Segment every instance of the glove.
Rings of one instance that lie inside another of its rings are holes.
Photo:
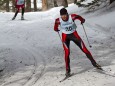
[[[85,20],[84,18],[81,22],[82,25],[85,21]]]
[[[56,30],[56,32],[59,32],[61,30]]]

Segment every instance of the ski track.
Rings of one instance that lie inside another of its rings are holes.
[[[32,49],[23,49],[25,50],[24,53],[25,54],[32,55],[32,57],[34,60],[34,67],[32,73],[31,72],[30,76],[27,77],[27,80],[27,81],[21,84],[21,86],[25,86],[27,85],[26,84],[30,83],[29,84],[29,85],[26,86],[29,86],[33,86],[44,74],[46,64],[44,63],[43,62],[44,67],[42,68],[40,74],[39,72],[38,74],[36,69],[38,68],[37,64],[36,60],[37,61],[35,56],[33,56],[35,55],[31,53],[34,51],[28,51]],[[19,80],[17,80],[9,82],[4,83],[0,86],[8,86],[21,80],[23,80],[21,79]],[[14,73],[12,73],[7,76],[8,78],[12,77],[13,74],[14,76]],[[34,77],[36,77],[35,81],[34,79],[33,81],[34,82],[29,83],[30,82]],[[38,55],[43,58],[45,58],[40,54]],[[45,62],[45,60],[41,60],[44,62]],[[36,75],[40,75],[37,77],[36,76]],[[26,77],[24,78],[22,79],[26,79]],[[25,53],[25,51],[26,51],[26,52]],[[8,77],[8,76],[9,76],[10,77]]]
[[[44,75],[46,66],[45,59],[44,60],[45,57],[37,51],[33,51],[36,49],[33,49],[34,47],[27,48],[30,46],[27,47],[26,45],[25,47],[21,48],[22,52],[20,53],[23,53],[25,56],[26,54],[29,60],[29,57],[28,56],[32,56],[30,57],[34,60],[33,67],[33,68],[30,75],[22,78],[20,79],[15,80],[8,82],[10,81],[6,82],[8,81],[1,81],[4,83],[1,83],[1,86],[9,86],[16,83],[20,82],[20,80],[23,80],[24,78],[25,82],[20,83],[20,86],[32,86],[33,85]],[[14,21],[8,22],[10,21],[4,21],[1,23],[5,24],[4,23],[6,24],[3,26],[5,28],[9,26],[9,24],[12,28],[14,26],[12,25],[16,25],[12,23]],[[14,74],[18,72],[15,72],[15,70],[10,72],[4,77],[10,78],[13,77]],[[12,30],[4,30],[2,33],[4,32],[6,34],[13,33],[15,32],[11,29]],[[42,64],[40,64],[40,66],[36,64],[38,63],[36,58],[38,57],[39,56],[42,62]],[[18,49],[18,46],[16,47],[8,48],[12,46],[7,46],[7,48],[12,49],[14,52],[17,47]],[[26,37],[26,40],[30,38],[28,37]],[[25,24],[25,21],[20,22],[23,23],[24,22]],[[17,38],[19,38],[18,35]],[[39,69],[40,72],[38,72]],[[15,21],[18,22],[20,21]],[[33,45],[35,44],[34,42]],[[28,21],[27,23],[29,23]],[[11,26],[10,24],[11,22]],[[32,66],[31,64],[30,66]]]
[[[35,62],[35,66],[34,64],[35,68],[35,70],[34,71],[28,80],[28,81],[23,84],[23,86],[26,86],[27,83],[29,83],[29,81],[33,80],[31,79],[37,76],[35,75],[39,75],[35,80],[28,85],[27,86],[32,86],[44,75],[46,64],[45,64],[45,60],[41,60],[44,62],[43,65],[45,66],[41,69],[41,73],[39,74],[37,74],[37,70],[36,69],[37,67],[36,62],[37,64],[34,54],[32,54],[34,58]],[[41,58],[45,58],[40,54],[39,54]]]
[[[37,74],[37,71],[35,70],[30,78],[36,77],[36,75],[39,75],[31,84],[27,85],[27,86],[33,86],[44,74],[45,73],[45,68],[46,68],[46,62],[45,62],[44,56],[39,53],[40,57],[42,58],[42,61],[43,61],[43,68],[41,69],[41,73],[40,74],[39,73]],[[25,84],[23,84],[23,86],[26,86],[27,83],[32,80],[31,79],[28,80],[28,82],[26,82]],[[35,56],[34,59],[36,61]],[[33,56],[35,55],[33,54]],[[36,68],[37,68],[37,67]],[[35,75],[35,76],[34,75]]]

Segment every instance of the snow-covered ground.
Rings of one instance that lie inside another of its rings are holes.
[[[61,7],[57,7],[59,8],[54,8],[46,12],[26,13],[25,15],[25,19],[27,20],[21,21],[20,18],[20,13],[15,21],[11,21],[12,16],[13,18],[14,13],[0,13],[0,86],[114,86],[115,84],[115,76],[111,76],[103,73],[97,70],[92,66],[90,62],[86,57],[76,45],[72,42],[71,43],[71,53],[70,57],[71,61],[71,67],[72,73],[76,74],[65,81],[60,83],[59,81],[63,79],[65,75],[65,65],[63,55],[64,57],[64,53],[60,39],[57,33],[53,31],[53,27],[55,18],[59,17],[59,11]],[[90,43],[94,47],[90,48],[89,49],[88,45],[82,26],[81,26],[79,21],[75,21],[78,26],[77,30],[84,41],[88,48],[92,53],[96,61],[101,65],[102,65],[105,70],[110,71],[110,73],[114,73],[115,71],[115,18],[115,12],[113,9],[112,11],[108,10],[103,12],[87,13],[83,13],[85,9],[80,9],[76,6],[74,5],[70,5],[68,9],[69,13],[75,13],[80,14],[86,19],[86,23],[84,25],[89,38]]]

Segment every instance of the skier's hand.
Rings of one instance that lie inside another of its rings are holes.
[[[59,32],[61,30],[56,30],[56,32]]]
[[[81,22],[81,24],[85,23],[85,19],[84,18]]]

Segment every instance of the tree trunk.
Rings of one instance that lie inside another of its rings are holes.
[[[3,9],[5,10],[6,7],[3,6],[4,2],[5,3],[7,2],[4,0],[5,1],[0,1],[0,9],[4,10]]]
[[[47,0],[42,0],[42,10],[44,11],[48,9],[48,5]]]
[[[57,0],[54,0],[54,7],[58,7],[57,2]]]
[[[68,1],[66,0],[62,0],[62,4],[64,7],[68,7]]]
[[[27,12],[31,12],[31,0],[26,0],[26,10]]]
[[[12,11],[15,12],[15,0],[12,0]]]
[[[34,11],[37,11],[37,2],[38,1],[34,0]]]
[[[74,0],[74,4],[78,3],[77,2],[77,0]]]
[[[110,0],[110,4],[114,2],[115,0]]]
[[[6,12],[9,12],[10,11],[9,4],[9,0],[6,0]]]

